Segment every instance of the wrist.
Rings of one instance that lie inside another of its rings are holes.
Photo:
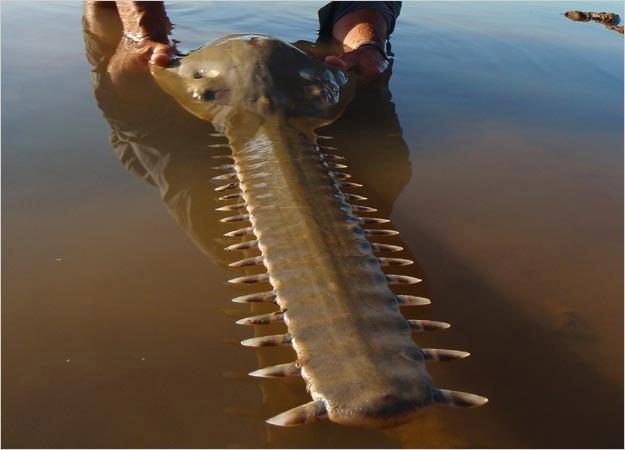
[[[390,61],[388,54],[384,45],[376,41],[364,41],[359,44],[355,49],[370,54],[373,52],[377,55],[382,57],[386,61]]]
[[[118,11],[123,25],[124,33],[124,37],[139,43],[145,40],[150,40],[155,42],[168,43],[169,41],[168,37],[171,27],[163,6],[161,2],[117,2]]]

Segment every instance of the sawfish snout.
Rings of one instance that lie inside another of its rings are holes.
[[[434,402],[434,396],[432,387],[428,387],[416,396],[410,396],[405,393],[395,393],[391,392],[369,396],[365,394],[359,402],[353,403],[346,409],[328,407],[328,418],[333,422],[348,426],[375,428],[387,428],[410,422],[427,406]]]
[[[270,284],[272,290],[235,297],[234,303],[272,303],[279,308],[273,312],[239,319],[236,324],[252,326],[283,322],[288,333],[253,337],[240,342],[247,347],[293,347],[298,359],[253,371],[250,376],[265,378],[301,376],[313,400],[266,420],[275,426],[294,426],[326,419],[342,425],[383,428],[401,424],[414,419],[424,407],[433,404],[462,407],[483,406],[487,401],[486,397],[434,387],[425,365],[432,361],[451,361],[468,357],[468,351],[417,347],[410,333],[449,329],[450,323],[431,320],[407,319],[399,308],[430,304],[426,298],[392,292],[392,285],[412,285],[422,281],[413,276],[383,272],[383,267],[410,265],[413,261],[379,254],[403,251],[402,246],[374,241],[379,237],[397,236],[397,230],[368,227],[364,225],[389,223],[389,219],[367,216],[377,209],[357,203],[368,198],[345,190],[363,186],[350,180],[352,175],[339,170],[347,167],[337,148],[319,142],[332,137],[314,135],[314,129],[337,118],[354,88],[344,73],[324,65],[292,46],[264,35],[233,35],[214,42],[163,68],[153,67],[152,72],[160,86],[193,114],[214,124],[232,152],[212,156],[229,162],[213,168],[226,172],[211,178],[222,185],[215,187],[221,201],[229,202],[216,210],[234,214],[220,219],[223,224],[250,222],[223,235],[236,240],[224,250],[261,252],[230,263],[231,267],[265,266],[266,272],[229,279],[232,284]]]

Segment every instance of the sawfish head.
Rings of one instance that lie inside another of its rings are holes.
[[[315,128],[335,121],[351,98],[352,89],[346,72],[326,65],[289,44],[274,38],[262,35],[229,35],[206,45],[173,62],[167,67],[152,66],[151,71],[161,88],[176,99],[181,105],[195,115],[216,125],[225,126],[236,117],[253,115],[262,118],[275,116],[305,123]]]

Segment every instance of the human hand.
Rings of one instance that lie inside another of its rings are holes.
[[[333,55],[325,57],[325,63],[334,67],[344,70],[352,71],[362,76],[366,79],[372,79],[377,77],[383,73],[389,66],[389,62],[374,45],[364,45],[356,49],[349,51],[340,55]]]
[[[120,42],[116,51],[109,63],[107,70],[114,85],[120,86],[137,78],[140,78],[149,73],[149,64],[155,64],[161,66],[165,66],[169,64],[172,58],[177,52],[175,47],[167,43],[159,42],[146,38],[136,42],[128,38],[123,38]]]
[[[149,44],[147,45],[146,56],[149,55],[149,63],[165,67],[170,63],[172,58],[177,52],[174,46],[167,44],[149,41]]]
[[[163,2],[136,2],[118,1],[116,6],[123,28],[123,40],[126,44],[135,45],[134,61],[141,65],[148,62],[164,66],[169,63],[175,50],[169,43],[169,36],[172,29],[172,25],[167,16]]]
[[[341,17],[332,27],[332,35],[338,51],[335,55],[328,56],[324,59],[326,64],[345,70],[351,71],[362,76],[361,81],[371,81],[381,75],[389,66],[389,62],[384,53],[384,45],[387,35],[387,22],[380,12],[370,8],[362,8]]]

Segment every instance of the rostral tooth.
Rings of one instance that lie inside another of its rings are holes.
[[[238,303],[260,303],[262,302],[275,303],[277,297],[276,293],[272,291],[264,292],[250,294],[237,297],[233,298],[231,302]]]

